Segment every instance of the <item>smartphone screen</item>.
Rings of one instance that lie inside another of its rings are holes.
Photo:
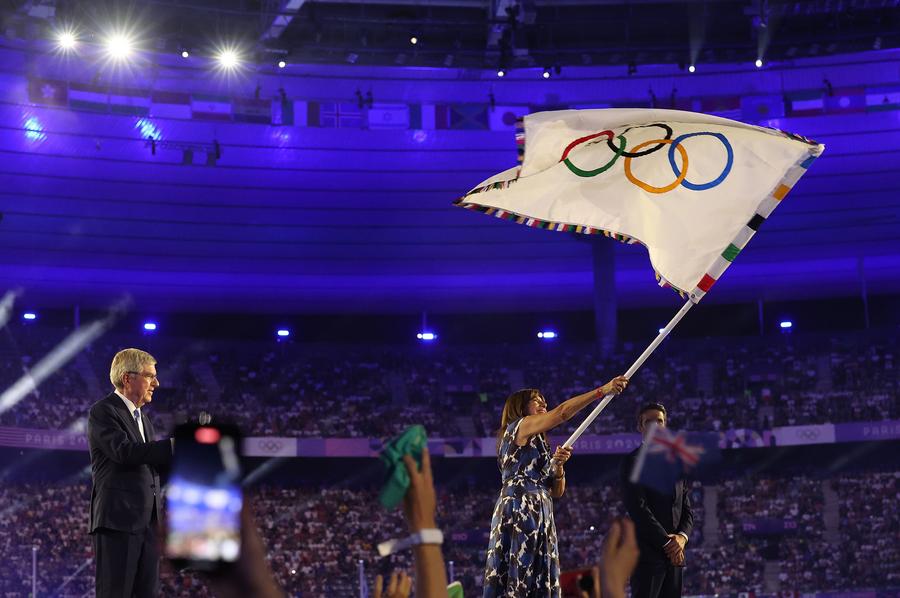
[[[186,424],[176,429],[173,462],[170,478],[166,493],[166,555],[178,565],[204,570],[211,570],[237,561],[240,555],[240,515],[243,501],[240,483],[240,438],[235,426]]]

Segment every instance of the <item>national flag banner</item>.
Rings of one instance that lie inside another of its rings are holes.
[[[410,128],[416,130],[434,130],[436,127],[436,107],[432,104],[412,104],[410,107]]]
[[[771,95],[742,96],[740,100],[741,114],[742,121],[756,122],[773,119],[783,118],[785,114],[785,104],[783,95],[769,94]]]
[[[889,86],[885,87],[878,87],[866,88],[865,93],[866,110],[869,112],[877,111],[896,110],[900,109],[900,86]]]
[[[703,111],[701,108],[701,100],[693,98],[674,96],[675,97],[670,96],[665,102],[665,104],[668,108],[686,111]]]
[[[271,100],[267,99],[245,98],[235,98],[232,103],[232,112],[234,121],[239,122],[266,124],[271,124]]]
[[[362,110],[357,103],[324,102],[320,103],[316,103],[310,102],[310,107],[309,114],[311,121],[310,126],[317,126],[325,128],[362,128],[363,122]],[[315,125],[312,124],[312,117],[316,118]],[[317,114],[312,114],[314,108],[317,108]]]
[[[440,104],[435,106],[435,129],[476,130],[489,128],[488,111],[488,104]]]
[[[525,105],[514,106],[506,105],[497,105],[489,109],[489,115],[490,129],[496,131],[514,131],[517,122],[530,112],[529,106]]]
[[[592,235],[605,235],[627,243],[640,243],[646,246],[660,286],[669,286],[696,303],[707,293],[825,147],[801,136],[699,113],[650,109],[610,109],[602,110],[569,110],[526,115],[522,139],[516,139],[523,151],[522,164],[487,179],[455,202],[458,206],[529,226]]]
[[[192,94],[191,101],[192,118],[202,120],[232,121],[232,103],[230,97],[222,96],[199,94]]]
[[[631,483],[642,485],[664,494],[671,494],[677,482],[690,474],[721,460],[721,455],[718,443],[718,435],[709,433],[688,433],[681,431],[671,431],[664,427],[653,423],[649,429],[635,459],[629,479]]]
[[[737,119],[742,117],[741,96],[713,96],[715,97],[704,98],[700,100],[698,110],[704,113],[731,119]]]
[[[52,106],[66,106],[68,101],[68,85],[64,81],[34,78],[29,80],[28,85],[28,92],[29,102]]]
[[[105,113],[109,113],[108,96],[108,89],[104,87],[88,84],[72,82],[69,87],[69,105],[72,109]]]
[[[286,99],[282,100],[278,99],[271,102],[271,115],[270,113],[271,124],[276,125],[292,125],[294,120],[294,109],[293,102]]]
[[[107,99],[110,112],[114,114],[140,116],[148,116],[151,103],[151,92],[148,90],[114,88],[109,90]]]
[[[408,129],[410,122],[410,112],[409,105],[405,104],[374,103],[367,111],[367,120],[369,129]]]
[[[150,103],[149,116],[160,118],[189,119],[192,117],[191,99],[191,95],[187,93],[183,93],[166,91],[152,91],[150,98]]]
[[[795,92],[788,94],[788,102],[789,116],[810,116],[823,114],[825,105],[824,94],[824,90],[807,90],[809,91]]]
[[[841,113],[866,112],[866,97],[864,88],[837,88],[833,90],[831,95],[826,95],[825,100],[825,110],[829,113]]]
[[[112,88],[90,84],[78,83],[71,83],[68,91],[69,107],[73,109],[124,115],[143,116],[148,116],[151,103],[151,94],[149,90],[121,88]]]

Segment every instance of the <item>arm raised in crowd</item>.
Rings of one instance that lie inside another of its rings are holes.
[[[420,472],[414,459],[408,455],[404,455],[404,462],[410,477],[410,485],[404,498],[403,508],[410,532],[414,534],[424,529],[436,529],[435,517],[436,501],[429,451],[425,448],[422,454],[422,466]],[[419,544],[414,547],[415,573],[415,597],[420,598],[446,598],[448,585],[441,546],[437,544]]]

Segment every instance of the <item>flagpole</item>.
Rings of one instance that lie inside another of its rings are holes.
[[[662,328],[657,336],[631,366],[624,376],[630,380],[637,371],[691,308],[695,304],[689,299],[663,329]],[[587,428],[600,414],[616,395],[613,392],[605,396],[572,434],[563,446],[566,447],[571,447]]]

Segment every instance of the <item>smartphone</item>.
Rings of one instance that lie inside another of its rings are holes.
[[[240,456],[241,438],[238,428],[232,424],[188,424],[179,425],[176,429],[173,462],[165,496],[166,512],[165,554],[179,570],[186,568],[204,571],[217,571],[233,564],[240,558],[242,493],[241,487]]]

